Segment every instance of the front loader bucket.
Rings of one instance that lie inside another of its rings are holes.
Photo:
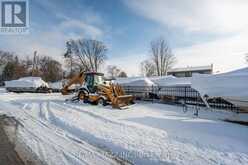
[[[111,84],[108,86],[101,85],[99,86],[98,87],[103,95],[108,98],[108,100],[111,104],[113,108],[122,109],[123,107],[127,107],[129,105],[134,104],[134,96],[130,95],[126,95],[124,91],[120,85],[116,84]]]
[[[134,97],[131,95],[124,95],[120,96],[117,96],[113,102],[112,103],[112,107],[115,108],[121,109],[128,106],[132,104],[134,104]]]

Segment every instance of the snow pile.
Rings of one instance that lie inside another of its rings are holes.
[[[6,89],[5,88],[1,88],[0,86],[0,95],[2,93],[6,93]]]
[[[45,87],[49,87],[48,84],[39,77],[23,77],[25,78],[16,79],[18,80],[5,81],[5,87],[8,88],[32,88]]]
[[[56,81],[58,82],[49,83],[49,87],[53,89],[62,89],[63,88],[62,81]]]
[[[150,79],[159,86],[190,86],[191,84],[191,77],[178,78],[170,75],[168,76],[154,77]]]
[[[239,75],[248,76],[248,67],[244,68],[236,70],[230,72],[224,73],[222,74],[224,75],[228,74],[229,75]]]
[[[139,78],[129,78],[125,81],[121,80],[123,81],[121,83],[117,83],[119,82],[117,80],[116,83],[120,84],[123,86],[140,86],[144,87],[155,86],[157,85],[148,78],[146,77],[141,77]]]
[[[191,84],[191,77],[179,78],[169,75],[170,76],[164,76],[158,77],[160,76],[152,77],[135,77],[123,78],[119,78],[114,82],[120,84],[124,86],[190,86]]]
[[[118,79],[114,80],[114,83],[119,84],[125,84],[141,79],[145,77],[127,77],[125,78],[116,78]]]
[[[210,97],[221,97],[231,102],[240,106],[248,106],[248,68],[245,68],[231,72],[221,74],[213,75],[199,75],[193,76],[191,81],[192,83],[192,88],[196,89],[202,96],[207,95]]]

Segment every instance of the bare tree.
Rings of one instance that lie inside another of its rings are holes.
[[[151,61],[147,60],[146,60],[142,62],[141,65],[141,71],[142,75],[149,77],[151,76],[155,76],[156,74],[156,70],[155,66]]]
[[[79,69],[86,71],[93,71],[97,72],[102,64],[103,64],[106,58],[107,47],[105,46],[103,42],[95,40],[87,39],[82,39],[80,40],[71,40],[67,42],[67,54],[69,54],[78,61],[81,68]]]
[[[127,77],[128,77],[126,73],[127,72],[121,71],[118,76],[119,77],[124,77],[122,78]]]
[[[113,78],[118,77],[118,76],[121,71],[117,66],[113,65],[109,65],[108,67],[107,65],[107,72],[108,76],[112,77]]]
[[[0,66],[7,64],[7,62],[12,60],[14,55],[14,54],[9,52],[3,51],[0,50]]]
[[[155,75],[160,76],[167,75],[168,70],[172,68],[176,61],[176,59],[169,46],[165,39],[161,38],[158,39],[151,42],[150,52],[150,56],[148,60],[143,61],[141,64],[141,73],[147,76],[151,76]]]
[[[14,55],[12,53],[3,51],[0,50],[0,71],[1,69],[0,73],[1,71],[0,76],[0,86],[4,84],[3,82],[6,80],[6,72],[4,72],[5,69],[7,64],[9,63],[7,62],[13,61],[13,57]]]
[[[39,68],[41,75],[42,79],[46,80],[44,81],[54,82],[62,79],[62,66],[58,61],[54,60],[50,57],[46,56],[42,56],[44,57],[40,57],[39,62]]]
[[[41,74],[39,68],[39,64],[40,60],[38,54],[37,56],[37,51],[34,51],[33,59],[32,64],[32,70],[31,75],[34,76],[40,76]]]
[[[151,59],[155,66],[156,71],[156,75],[160,76],[167,75],[167,71],[174,65],[176,60],[174,55],[171,50],[168,44],[165,40],[166,39],[161,38],[156,40],[155,40],[151,42]]]
[[[12,53],[0,51],[0,66],[3,70],[2,75],[0,75],[0,81],[3,81],[17,79],[21,77],[30,76],[38,76],[42,77],[45,81],[57,81],[62,79],[62,66],[58,61],[54,60],[50,57],[46,56],[39,56],[36,51],[31,59],[27,56],[23,59],[17,57],[19,56]]]
[[[122,70],[116,66],[114,65],[108,65],[107,68],[107,75],[111,77],[111,78],[122,77],[127,77],[127,74]]]
[[[13,53],[8,52],[4,51],[0,51],[0,67],[2,71],[2,72],[0,76],[0,81],[10,80],[18,78],[26,75],[27,74],[27,70],[22,60],[19,60],[18,56]]]
[[[86,70],[87,69],[83,69],[81,65],[81,62],[75,58],[74,57],[72,54],[71,45],[68,41],[67,43],[67,51],[64,55],[65,65],[65,67],[69,70],[65,71],[64,76],[67,78],[71,78],[76,74],[82,70]]]
[[[14,56],[8,61],[7,61],[6,65],[4,67],[2,75],[3,80],[11,80],[19,78],[27,75],[27,70],[25,66],[21,60],[19,60],[18,56]]]

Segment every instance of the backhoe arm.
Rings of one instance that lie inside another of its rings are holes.
[[[65,95],[69,94],[69,87],[73,85],[74,84],[78,84],[82,85],[84,82],[85,77],[84,72],[79,72],[81,73],[75,76],[69,81],[67,85],[65,85],[61,91],[62,94]]]

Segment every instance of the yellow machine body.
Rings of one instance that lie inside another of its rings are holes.
[[[113,108],[118,108],[120,109],[129,105],[133,103],[135,98],[131,95],[126,95],[123,89],[120,85],[111,83],[107,84],[108,83],[104,82],[103,76],[105,76],[101,73],[89,72],[83,73],[85,72],[81,72],[81,73],[72,78],[67,85],[65,85],[61,91],[62,94],[65,95],[69,94],[70,89],[68,88],[74,84],[79,84],[84,87],[79,90],[77,95],[75,96],[73,100],[82,100],[85,102],[97,105],[97,104],[108,105],[106,104],[111,104]]]

